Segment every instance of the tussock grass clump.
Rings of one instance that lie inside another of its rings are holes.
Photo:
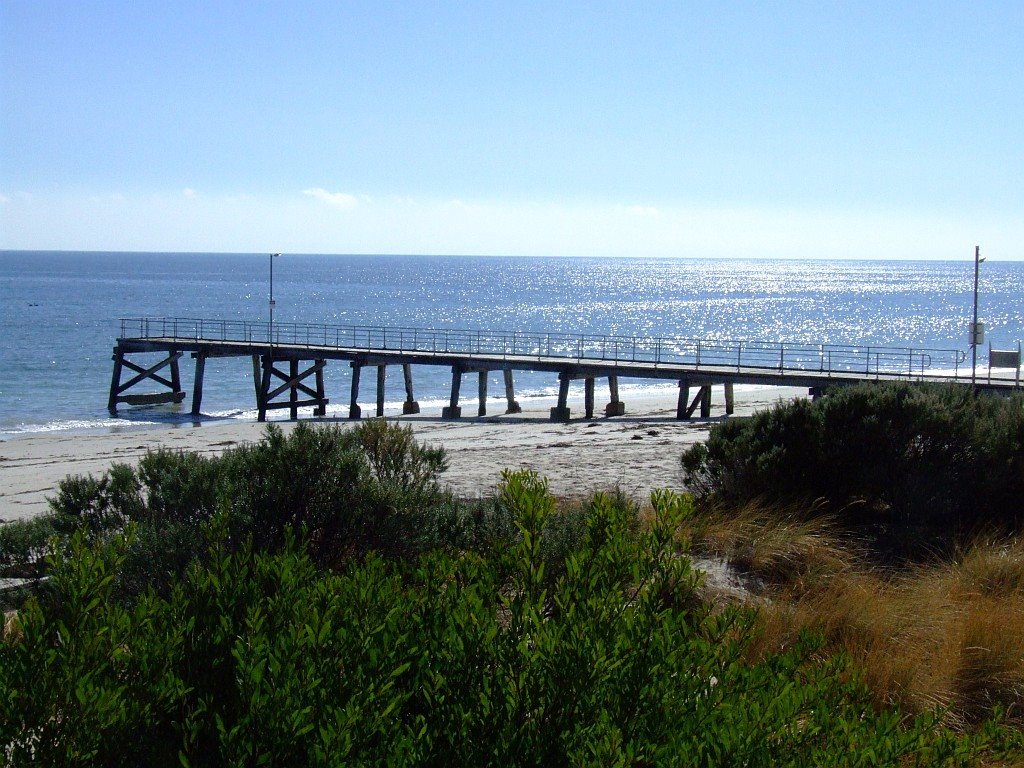
[[[861,672],[879,707],[897,704],[905,711],[919,713],[941,708],[946,724],[962,729],[975,726],[1000,713],[1017,729],[1024,725],[1024,572],[1021,543],[983,541],[971,547],[955,560],[893,573],[856,566],[831,572],[831,577],[796,591],[790,581],[785,595],[759,604],[759,636],[748,650],[751,660],[787,647],[809,628],[822,634],[825,652],[846,654]]]
[[[834,574],[855,567],[860,560],[856,545],[851,539],[843,537],[832,517],[822,514],[813,506],[809,510],[799,505],[780,505],[754,500],[731,512],[724,506],[712,507],[693,519],[688,533],[695,551],[724,559],[734,570],[755,578],[760,587],[773,590],[783,587],[799,590],[807,589]]]

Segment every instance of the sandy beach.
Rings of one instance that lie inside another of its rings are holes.
[[[715,387],[711,418],[676,421],[673,394],[627,399],[624,417],[582,419],[582,403],[570,403],[574,417],[568,424],[554,423],[547,418],[553,401],[540,399],[523,404],[524,413],[447,421],[428,409],[418,416],[385,416],[412,426],[419,441],[444,446],[450,461],[443,481],[463,496],[485,494],[496,486],[503,468],[530,468],[548,477],[553,492],[563,496],[616,487],[640,498],[656,488],[682,489],[679,459],[684,448],[705,438],[714,423],[726,417],[720,388]],[[31,435],[0,442],[0,520],[11,521],[47,512],[47,497],[55,495],[59,481],[69,475],[102,474],[113,462],[134,463],[148,450],[161,447],[215,454],[236,445],[259,440],[265,428],[261,423],[232,420],[147,428],[126,427],[105,433],[79,434],[64,432]],[[806,389],[769,388],[736,392],[736,416],[746,415],[782,399],[805,396]],[[323,419],[318,422],[350,424],[348,420]],[[292,428],[293,422],[276,421],[285,430]],[[474,407],[464,407],[463,414],[476,413]]]

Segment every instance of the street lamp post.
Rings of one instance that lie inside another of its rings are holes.
[[[972,388],[976,383],[977,347],[979,343],[983,343],[983,326],[979,325],[978,318],[978,308],[979,274],[980,263],[984,261],[980,256],[980,246],[976,246],[975,253],[973,300],[973,310],[972,321],[970,331],[970,337],[972,352]]]
[[[274,312],[275,302],[273,296],[273,264],[274,258],[279,257],[281,253],[270,254],[270,261],[269,265],[270,269],[269,294],[269,341],[272,348],[274,339],[273,330],[274,332]]]

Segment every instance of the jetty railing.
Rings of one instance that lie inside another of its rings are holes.
[[[958,376],[967,356],[962,350],[896,347],[861,344],[820,344],[672,337],[651,337],[510,331],[361,326],[280,322],[275,323],[232,320],[157,317],[120,319],[121,338],[280,345],[345,349],[509,357],[526,357],[685,365],[701,368],[764,369],[783,371],[847,372],[867,375],[882,374],[915,377],[933,376],[940,377]]]

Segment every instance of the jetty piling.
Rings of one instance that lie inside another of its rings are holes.
[[[203,392],[203,384],[205,372],[205,365],[208,354],[202,351],[197,352],[193,352],[191,356],[195,361],[195,367],[193,393],[191,412],[192,415],[196,416],[200,415]]]
[[[517,414],[522,412],[520,404],[515,400],[514,389],[514,382],[512,368],[507,367],[503,369],[503,375],[507,405],[506,414]]]
[[[572,376],[570,372],[563,371],[558,374],[559,386],[557,405],[550,409],[550,417],[551,421],[560,422],[566,422],[570,421],[570,409],[567,403],[569,388]]]
[[[351,368],[351,391],[349,411],[349,419],[359,419],[361,415],[361,409],[358,403],[360,381],[362,364],[357,359],[350,362]]]
[[[413,391],[413,384],[411,364],[403,362],[402,366],[406,395],[406,399],[403,404],[403,415],[420,414],[420,405],[415,399]]]
[[[386,372],[386,365],[382,364],[377,364],[376,395],[376,417],[384,417],[385,392]]]
[[[452,379],[450,399],[449,405],[442,410],[442,419],[457,419],[461,417],[461,408],[459,405],[459,399],[463,367],[455,364],[452,368]]]
[[[625,414],[625,404],[619,399],[618,380],[618,375],[613,374],[608,376],[609,389],[610,393],[610,402],[606,405],[605,414],[608,417],[621,416]]]
[[[484,417],[487,413],[486,403],[488,390],[488,379],[489,371],[483,369],[478,371],[478,417]]]

